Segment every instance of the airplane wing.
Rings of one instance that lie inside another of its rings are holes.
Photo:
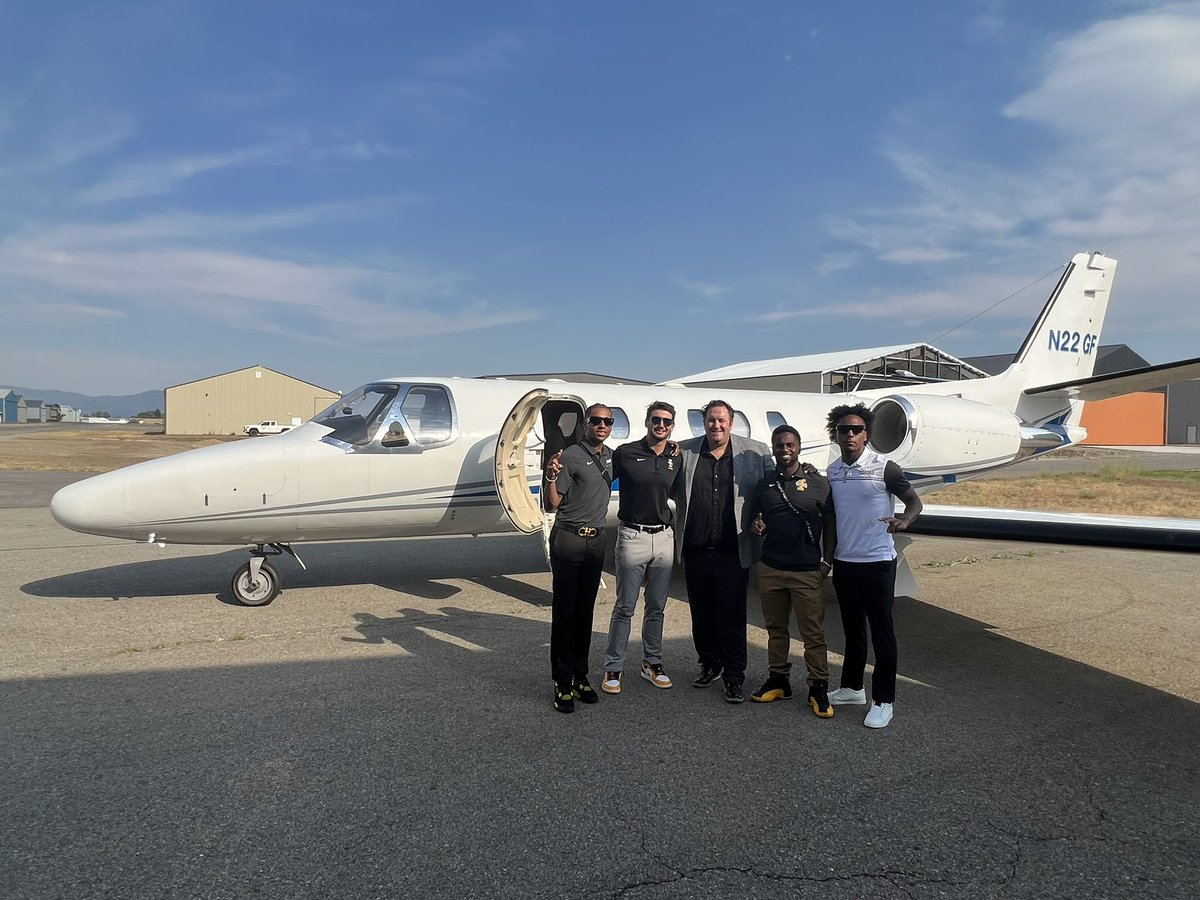
[[[1188,360],[1152,366],[1028,389],[1024,393],[1028,395],[1040,395],[1057,394],[1065,399],[1091,401],[1106,399],[1138,391],[1151,389],[1184,380],[1200,377],[1200,357]]]
[[[908,532],[927,535],[1035,541],[1051,543],[1079,544],[1193,552],[1200,551],[1200,519],[1126,516],[1017,510],[927,504]]]

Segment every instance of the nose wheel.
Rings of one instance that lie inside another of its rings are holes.
[[[252,551],[250,560],[237,569],[231,581],[231,591],[234,598],[240,605],[251,607],[265,606],[271,603],[282,591],[282,581],[277,571],[266,559],[267,555],[276,556],[286,553],[295,558],[302,568],[306,568],[290,545],[278,544],[257,545]]]
[[[282,584],[276,569],[259,556],[242,565],[235,573],[231,583],[231,590],[236,601],[241,605],[251,607],[264,606],[272,602],[282,591]]]

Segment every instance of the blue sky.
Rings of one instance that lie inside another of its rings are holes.
[[[1154,363],[1200,354],[1200,3],[1071,2],[841,3],[269,2],[0,3],[0,382],[90,393],[133,393],[259,363],[338,390],[390,375],[589,370],[657,381],[738,361],[925,340],[959,356],[1015,350],[1054,281],[1049,277],[945,338],[942,333],[1062,265],[1077,250],[1101,249],[1121,262],[1103,341],[1128,343]]]

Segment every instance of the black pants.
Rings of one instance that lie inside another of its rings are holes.
[[[571,531],[556,528],[551,532],[550,543],[553,590],[550,659],[553,681],[562,689],[569,688],[574,677],[586,677],[588,671],[594,607],[603,565],[605,549],[605,531],[599,528],[595,537],[582,537]]]
[[[683,553],[685,578],[690,608],[693,640],[701,666],[722,669],[725,684],[740,685],[744,682],[747,657],[746,640],[747,593],[749,572],[741,567],[739,553],[685,546]]]
[[[863,688],[868,648],[867,628],[868,622],[875,655],[875,665],[872,682],[872,700],[876,703],[893,703],[896,697],[897,645],[892,618],[896,573],[896,562],[851,563],[837,560],[833,572],[834,585],[841,613],[846,645],[840,686],[858,690]]]

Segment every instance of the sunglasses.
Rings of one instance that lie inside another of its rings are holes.
[[[865,429],[865,425],[857,424],[851,424],[849,425],[837,425],[836,430],[839,435],[857,435],[862,433]]]
[[[674,425],[674,419],[672,418],[657,416],[651,416],[650,420],[653,425],[669,427]]]
[[[593,416],[588,416],[588,421],[590,425],[597,426],[602,425],[610,427],[614,424],[614,419],[610,417]]]

